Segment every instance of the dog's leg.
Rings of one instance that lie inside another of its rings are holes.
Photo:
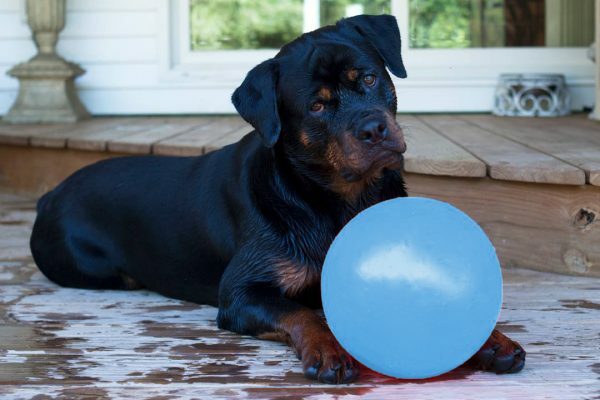
[[[518,343],[512,340],[497,330],[494,330],[490,337],[482,347],[465,365],[478,369],[500,373],[513,373],[521,371],[525,365],[526,352]]]
[[[357,379],[359,372],[359,365],[340,346],[334,338],[322,316],[315,311],[285,297],[280,289],[268,283],[247,282],[243,279],[249,277],[247,268],[236,268],[230,265],[221,282],[219,297],[219,310],[217,321],[220,328],[265,339],[285,341],[293,348],[303,365],[303,370],[306,377],[328,383],[348,383]],[[249,276],[256,277],[255,273]]]

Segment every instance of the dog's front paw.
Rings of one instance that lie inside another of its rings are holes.
[[[499,373],[515,373],[521,371],[525,364],[526,352],[518,343],[512,340],[497,330],[494,330],[490,337],[482,347],[466,364],[477,369]]]
[[[339,345],[330,333],[329,336],[305,345],[300,352],[300,356],[303,366],[304,375],[308,378],[318,380],[324,383],[332,384],[349,383],[355,381],[359,375],[359,364],[344,350]]]

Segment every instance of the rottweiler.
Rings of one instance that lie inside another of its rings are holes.
[[[337,233],[358,212],[381,201],[407,195],[401,173],[406,146],[401,128],[396,121],[397,97],[387,69],[400,78],[407,77],[401,56],[401,41],[396,19],[388,15],[351,17],[303,35],[283,47],[277,55],[253,68],[231,98],[240,115],[256,129],[234,144],[200,157],[125,157],[102,161],[81,169],[39,200],[31,242],[32,255],[41,271],[52,281],[67,287],[98,289],[148,289],[176,299],[218,306],[218,327],[259,338],[286,341],[296,351],[307,377],[328,383],[348,383],[359,377],[359,365],[335,341],[321,313],[320,276],[325,253]],[[523,368],[526,352],[516,343],[496,330],[480,351],[467,363],[478,369],[515,373]]]

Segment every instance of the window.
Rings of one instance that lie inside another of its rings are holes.
[[[494,90],[500,73],[560,73],[566,75],[575,110],[594,103],[594,65],[586,56],[587,47],[591,44],[594,30],[594,0],[167,0],[164,14],[169,23],[163,42],[161,83],[166,87],[193,94],[198,112],[233,112],[229,97],[252,67],[275,55],[280,46],[302,33],[336,21],[340,18],[364,13],[371,14],[390,13],[397,17],[403,41],[403,57],[410,77],[405,80],[395,79],[399,95],[399,111],[409,112],[488,111],[492,108]]]
[[[234,84],[241,82],[249,69],[266,59],[273,57],[282,45],[301,34],[335,22],[341,18],[366,13],[373,14],[392,13],[392,4],[391,0],[171,0],[166,14],[169,21],[169,35],[164,41],[166,47],[162,62],[164,80],[168,82],[187,81],[194,81],[196,85],[203,86],[235,88]]]
[[[465,48],[488,47],[587,47],[594,39],[594,0],[409,0],[410,48]]]
[[[190,50],[194,51],[211,50],[262,49],[269,48],[276,49],[302,33],[303,13],[302,0],[191,0],[189,4],[190,12]]]
[[[373,14],[390,13],[390,0],[328,0],[314,1],[292,0],[189,0],[190,50],[195,51],[209,50],[264,49],[276,49],[303,33],[325,25],[333,24],[340,18],[364,13]]]

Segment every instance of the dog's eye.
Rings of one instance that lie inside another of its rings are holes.
[[[368,74],[363,76],[363,81],[366,85],[371,86],[373,86],[376,82],[376,76],[372,74]]]
[[[312,104],[310,108],[311,111],[317,113],[321,112],[325,109],[325,105],[322,103],[320,102],[316,102]]]

